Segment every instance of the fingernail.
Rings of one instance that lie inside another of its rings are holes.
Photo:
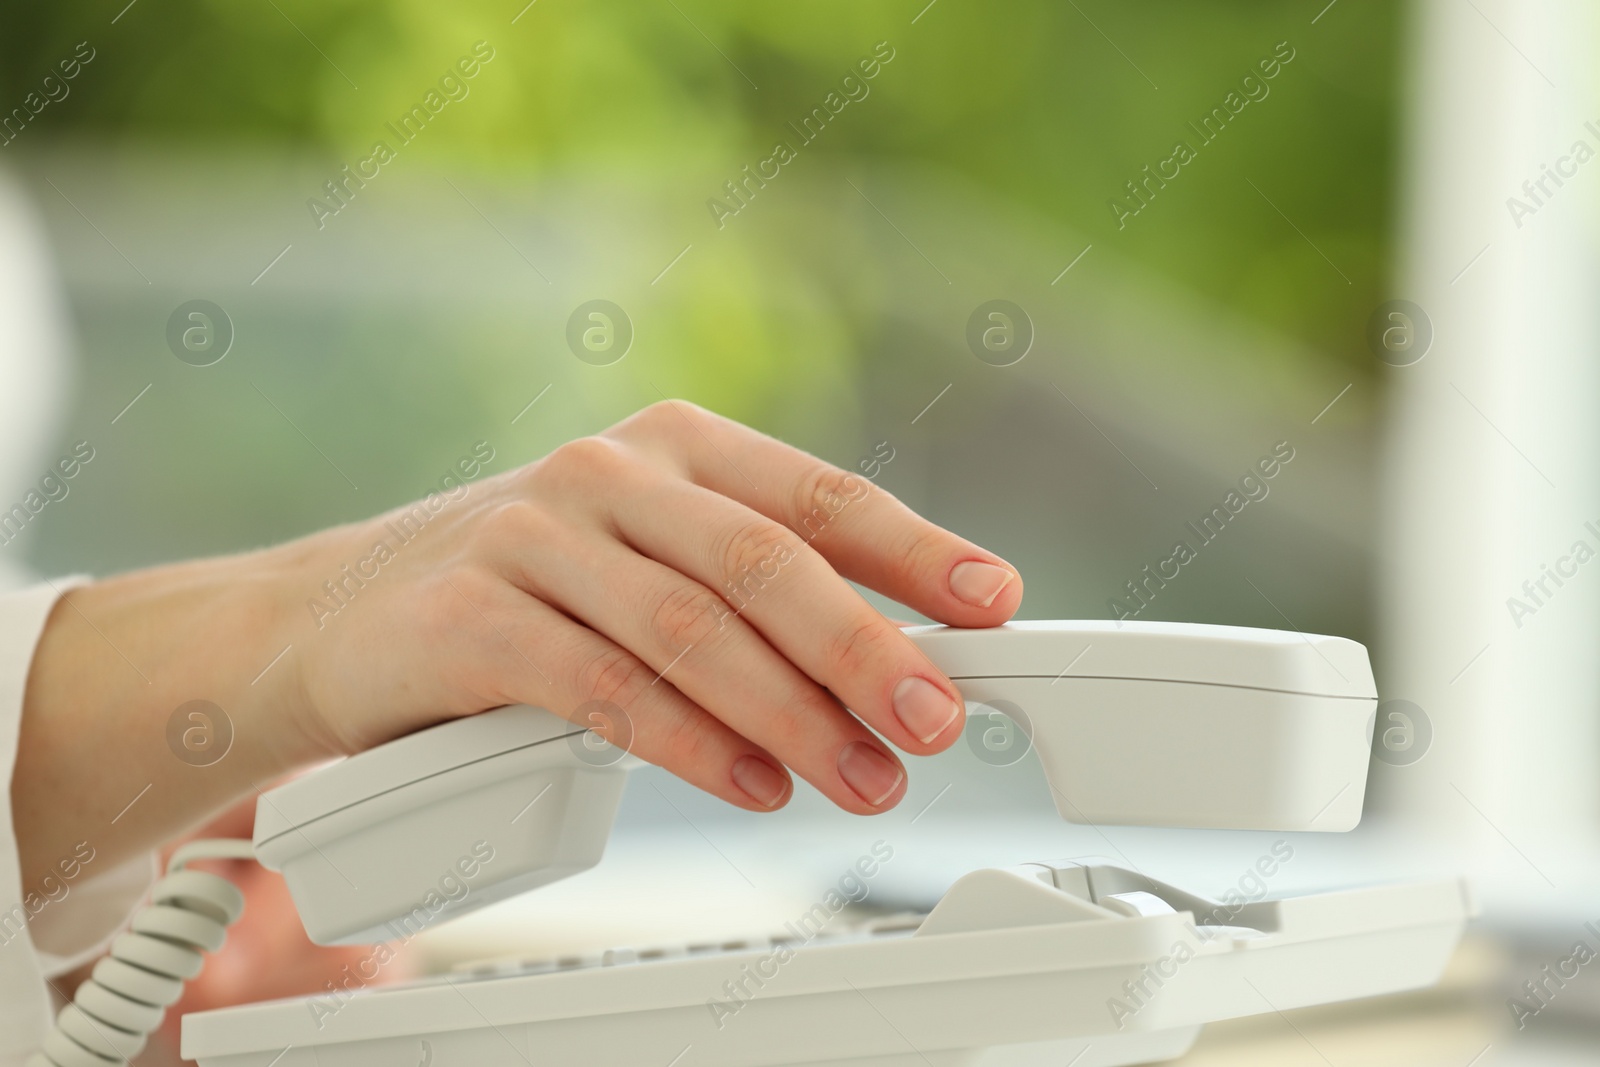
[[[837,764],[840,775],[857,795],[871,807],[878,807],[898,788],[905,778],[904,770],[877,747],[865,741],[856,741],[846,746],[840,753]]]
[[[735,783],[758,803],[767,808],[774,808],[785,799],[789,790],[788,779],[767,761],[754,756],[746,755],[737,760],[731,769],[731,776]]]
[[[893,708],[902,725],[921,742],[926,744],[941,733],[958,717],[961,709],[943,692],[927,679],[917,676],[908,676],[898,683],[892,694]]]
[[[979,561],[964,561],[953,568],[949,576],[949,586],[951,593],[964,602],[977,607],[989,607],[1000,593],[1014,578],[1016,574],[1007,568]]]

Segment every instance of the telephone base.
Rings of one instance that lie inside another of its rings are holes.
[[[1172,1059],[1189,1050],[1204,1023],[1425,987],[1437,981],[1473,908],[1463,883],[1452,881],[1351,890],[1226,905],[1106,862],[1062,861],[974,871],[954,883],[931,913],[882,918],[851,929],[789,930],[777,937],[712,944],[615,950],[589,956],[492,964],[408,984],[192,1014],[184,1019],[182,1054],[202,1067],[641,1067],[1113,1067]]]

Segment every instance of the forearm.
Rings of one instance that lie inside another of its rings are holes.
[[[281,729],[281,719],[300,713],[296,676],[281,663],[263,671],[291,641],[290,573],[300,543],[264,552],[153,568],[73,589],[57,602],[40,639],[28,677],[11,795],[26,890],[85,841],[105,868],[158,846],[221,807],[317,755],[300,729]],[[209,701],[226,715],[193,720],[180,707],[195,700]]]

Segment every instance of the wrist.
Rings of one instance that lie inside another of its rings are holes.
[[[315,759],[317,751],[300,730],[302,703],[285,594],[291,579],[269,554],[257,552],[150,569],[92,583],[68,594],[46,630],[36,670],[55,675],[58,691],[70,689],[85,706],[119,710],[147,732],[156,730],[178,765],[206,768],[241,793]],[[216,706],[216,742],[193,734],[187,744],[166,734],[179,708],[199,701]],[[55,665],[47,647],[61,637],[62,663]],[[71,669],[73,661],[90,664],[89,671]]]
[[[69,590],[56,602],[41,633],[28,671],[11,795],[26,884],[83,840],[91,843],[110,866],[157,846],[215,811],[316,757],[299,728],[297,678],[274,659],[287,644],[281,580],[266,558],[251,554],[134,572]]]
[[[271,727],[277,748],[277,760],[288,769],[354,753],[362,747],[343,732],[353,712],[335,680],[346,679],[351,657],[360,655],[366,639],[348,632],[351,624],[331,626],[329,617],[340,612],[327,606],[336,594],[328,590],[339,581],[350,560],[360,558],[362,546],[372,543],[372,520],[328,529],[254,554],[250,567],[261,583],[257,594],[263,614],[273,619],[274,646],[269,655],[282,657],[259,684],[272,680],[270,692],[261,702],[277,710]],[[256,714],[273,715],[263,706],[253,708]]]

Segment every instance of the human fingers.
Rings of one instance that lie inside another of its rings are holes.
[[[893,805],[903,793],[906,775],[897,758],[825,688],[773,646],[720,597],[697,580],[622,543],[602,536],[588,539],[578,566],[556,546],[528,544],[526,570],[521,579],[536,595],[628,651],[656,675],[644,688],[674,688],[728,727],[787,765],[842,808],[867,815]]]

